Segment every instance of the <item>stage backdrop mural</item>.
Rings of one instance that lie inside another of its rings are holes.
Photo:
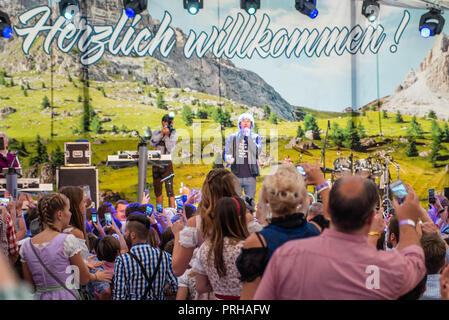
[[[446,23],[440,35],[421,38],[418,28],[421,16],[428,11],[420,1],[408,1],[409,7],[390,6],[388,1],[381,2],[378,19],[371,23],[362,13],[362,1],[342,0],[317,0],[318,17],[312,19],[295,9],[295,1],[262,0],[260,8],[253,16],[242,10],[238,0],[204,0],[204,7],[195,15],[189,14],[180,1],[149,0],[147,9],[133,18],[126,16],[122,1],[83,0],[70,22],[60,15],[58,0],[0,0],[0,10],[9,14],[13,27],[13,37],[0,40],[0,130],[10,135],[10,149],[18,152],[26,177],[40,177],[43,182],[52,182],[55,168],[64,164],[64,142],[85,139],[92,143],[92,164],[99,168],[99,185],[104,197],[110,200],[121,197],[135,202],[137,185],[137,167],[117,169],[107,166],[107,157],[121,151],[136,151],[139,138],[152,130],[160,128],[162,115],[173,112],[179,139],[175,152],[175,192],[183,184],[189,187],[200,187],[207,172],[221,160],[223,141],[236,130],[238,116],[245,111],[254,114],[257,130],[264,140],[264,150],[260,159],[262,173],[258,181],[277,163],[289,157],[295,162],[320,160],[328,169],[327,178],[335,180],[344,173],[344,162],[352,159],[353,169],[372,177],[382,188],[386,181],[385,171],[388,166],[391,181],[400,178],[414,187],[424,202],[429,187],[441,192],[449,183],[446,165],[449,158],[449,27]],[[148,170],[149,189],[152,190],[151,170]]]

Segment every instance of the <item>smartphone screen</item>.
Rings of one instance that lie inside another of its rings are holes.
[[[97,214],[93,214],[91,215],[92,217],[92,222],[94,223],[98,223],[97,216]]]
[[[9,198],[0,198],[0,205],[3,206],[7,206],[10,200]]]
[[[161,204],[157,204],[156,206],[157,212],[162,213],[163,209],[163,206]]]
[[[391,190],[393,194],[397,199],[398,203],[401,204],[405,199],[408,193],[402,181],[398,180],[390,185]]]
[[[434,189],[430,189],[428,190],[429,196],[429,202],[430,204],[434,204],[435,202],[435,193]]]
[[[300,166],[296,166],[298,172],[304,177],[306,176],[306,173],[304,169]]]
[[[147,207],[146,205],[146,211],[145,216],[150,217],[152,215],[153,211],[153,207],[148,205]]]
[[[105,216],[106,225],[112,225],[112,218],[110,213],[106,213]]]

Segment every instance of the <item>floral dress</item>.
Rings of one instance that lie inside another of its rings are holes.
[[[215,259],[213,251],[209,256],[210,245],[210,241],[205,241],[200,248],[198,253],[199,259],[197,259],[192,267],[195,272],[200,274],[207,275],[215,295],[217,299],[228,300],[238,300],[241,294],[242,287],[242,283],[240,280],[240,274],[236,266],[236,260],[239,255],[244,244],[244,240],[237,241],[228,237],[224,237],[223,256],[223,260],[226,270],[226,274],[224,277],[220,277],[216,268],[215,267]]]

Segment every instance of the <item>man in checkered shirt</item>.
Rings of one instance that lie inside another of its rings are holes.
[[[1,213],[0,220],[0,245],[2,253],[9,258],[10,262],[14,264],[18,257],[19,249],[16,235],[16,231],[13,220],[11,216],[7,210],[5,206],[0,206]]]

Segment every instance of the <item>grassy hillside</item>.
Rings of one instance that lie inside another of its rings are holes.
[[[162,92],[167,105],[176,112],[175,125],[179,132],[183,130],[192,136],[192,129],[182,121],[180,113],[184,105],[189,105],[193,110],[198,108],[196,101],[209,104],[221,103],[225,109],[235,116],[245,111],[247,107],[225,99],[221,99],[204,93],[190,92],[180,89],[155,88],[141,83],[119,80],[107,83],[90,81],[88,91],[90,102],[99,116],[111,120],[103,123],[103,133],[96,135],[92,133],[85,135],[75,133],[80,127],[83,106],[79,99],[84,97],[83,83],[74,78],[69,81],[68,77],[56,76],[54,80],[53,98],[55,115],[53,124],[55,136],[50,140],[50,109],[42,109],[41,102],[46,95],[51,100],[50,76],[45,74],[22,73],[13,75],[14,87],[0,85],[0,109],[11,107],[17,111],[5,117],[0,122],[0,131],[5,131],[10,137],[25,143],[28,151],[34,152],[36,135],[38,132],[46,144],[49,152],[53,151],[58,145],[63,149],[64,142],[84,138],[91,140],[93,152],[93,164],[99,166],[100,189],[120,192],[127,200],[135,201],[137,186],[137,167],[115,170],[104,165],[108,155],[116,154],[120,150],[137,150],[138,139],[130,133],[112,133],[112,126],[120,128],[124,125],[130,130],[139,130],[142,134],[148,125],[153,129],[159,128],[161,116],[169,111],[156,108],[157,91]],[[426,199],[428,187],[441,191],[446,184],[446,176],[443,171],[449,157],[448,144],[443,144],[444,150],[440,152],[439,168],[432,168],[428,158],[406,158],[405,153],[406,146],[396,140],[386,146],[394,149],[393,156],[405,172],[400,172],[400,178],[414,187],[422,199]],[[386,138],[395,139],[405,135],[411,116],[403,116],[405,123],[395,123],[393,114],[389,114],[389,119],[380,119],[380,113],[376,111],[367,111],[365,116],[356,117],[356,122],[363,124],[367,135],[381,142]],[[296,161],[299,153],[285,147],[289,140],[296,135],[297,126],[303,123],[280,121],[276,126],[267,121],[257,120],[257,125],[261,133],[269,136],[277,132],[279,136],[278,147],[272,150],[272,155],[278,155],[276,160],[282,160],[288,155]],[[182,182],[190,187],[200,188],[206,174],[211,168],[211,164],[193,165],[181,164],[175,166],[174,188],[176,193]],[[329,119],[344,128],[351,114],[316,111],[302,108],[315,116],[322,131],[322,139]],[[430,150],[430,133],[431,119],[418,118],[425,133],[425,138],[418,141],[418,152]],[[326,154],[326,166],[331,167],[338,156],[336,150],[328,150]],[[211,119],[200,121],[204,130],[217,130],[217,124]],[[321,157],[321,150],[312,150],[314,157],[304,156],[302,160],[311,161]],[[362,159],[368,157],[370,153],[354,153],[355,157]],[[22,164],[26,167],[30,166],[29,159],[22,158]],[[227,128],[225,132],[226,137],[237,128]],[[396,170],[391,166],[392,177],[396,178]],[[150,168],[147,177],[150,184],[152,181]],[[30,88],[25,95],[22,85],[26,88],[28,83]],[[341,156],[348,157],[351,153],[345,150]],[[323,140],[313,142],[320,146],[324,145]],[[271,168],[263,168],[261,172],[266,172]],[[100,140],[106,140],[101,144],[95,144]],[[257,181],[263,182],[263,174]],[[99,88],[104,87],[105,96]],[[273,145],[268,145],[265,149],[269,150]],[[10,82],[11,78],[6,77],[6,82]],[[439,121],[441,128],[444,122]]]

